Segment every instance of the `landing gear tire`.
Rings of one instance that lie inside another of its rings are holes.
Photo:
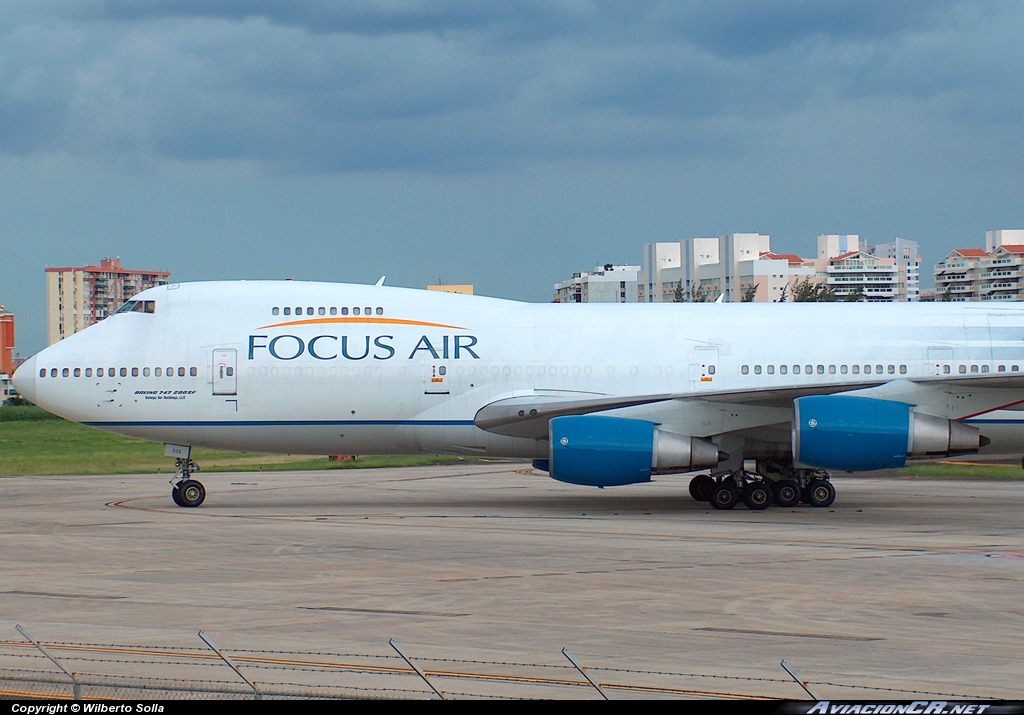
[[[777,482],[775,486],[775,504],[782,507],[795,507],[801,502],[801,488],[799,484],[792,480],[784,479]]]
[[[709,502],[713,508],[720,510],[729,510],[734,508],[738,499],[737,490],[730,484],[720,483],[714,485],[710,492],[709,498]]]
[[[180,507],[184,507],[185,505],[182,501],[180,495],[178,485],[172,486],[172,499],[176,505]]]
[[[206,494],[204,486],[200,482],[193,480],[185,480],[178,485],[176,489],[172,491],[172,496],[179,505],[188,508],[192,508],[200,506],[205,499]]]
[[[836,494],[835,488],[827,481],[820,479],[815,479],[808,485],[807,490],[809,502],[812,506],[821,508],[830,506],[834,501]]]
[[[770,486],[762,482],[752,482],[744,487],[743,500],[748,509],[756,511],[765,510],[771,506],[773,499],[772,491]]]
[[[692,498],[697,501],[709,501],[710,497],[711,491],[715,486],[714,480],[708,475],[698,475],[691,480],[689,486],[689,492]]]

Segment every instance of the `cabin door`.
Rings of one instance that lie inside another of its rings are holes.
[[[233,349],[214,349],[213,354],[213,395],[237,395],[237,379],[236,370],[237,351]]]
[[[692,391],[697,391],[713,389],[717,383],[718,355],[718,347],[697,346],[693,349],[690,367],[690,382]]]

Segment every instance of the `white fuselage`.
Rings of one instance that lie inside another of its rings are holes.
[[[708,437],[737,431],[769,452],[786,450],[791,409],[784,396],[809,390],[914,393],[918,383],[952,381],[976,385],[977,390],[930,390],[929,412],[977,424],[992,442],[986,452],[1024,452],[1021,412],[993,411],[1024,399],[1024,306],[973,304],[657,304],[573,305],[537,304],[388,287],[314,283],[256,281],[183,284],[147,290],[133,300],[152,302],[150,310],[122,312],[37,354],[16,373],[16,387],[32,401],[64,417],[105,430],[166,443],[252,451],[318,454],[447,453],[544,458],[548,452],[547,440],[507,436],[482,430],[473,423],[479,409],[499,399],[535,394],[588,397],[671,394],[678,398],[614,412],[662,423],[677,433]],[[758,404],[757,393],[782,397]]]

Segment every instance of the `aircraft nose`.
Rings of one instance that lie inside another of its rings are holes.
[[[12,377],[13,384],[19,395],[31,402],[35,403],[35,395],[36,373],[35,369],[36,361],[36,355],[27,360],[17,369]]]

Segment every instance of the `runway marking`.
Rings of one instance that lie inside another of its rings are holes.
[[[124,600],[126,596],[93,595],[85,594],[72,594],[48,592],[24,591],[20,590],[10,590],[0,592],[5,595],[24,596],[31,596],[74,599],[99,600]]]
[[[396,610],[343,607],[325,606],[316,607],[302,606],[296,606],[300,610],[342,612],[356,613],[377,614],[408,615],[427,616],[451,618],[452,617],[466,617],[472,615],[467,613],[453,613],[422,611]]]
[[[852,641],[866,642],[877,641],[882,641],[886,638],[878,637],[852,636],[821,634],[812,634],[795,632],[769,631],[712,627],[699,627],[692,630],[722,633],[731,633],[743,635],[758,635],[821,639]]]

